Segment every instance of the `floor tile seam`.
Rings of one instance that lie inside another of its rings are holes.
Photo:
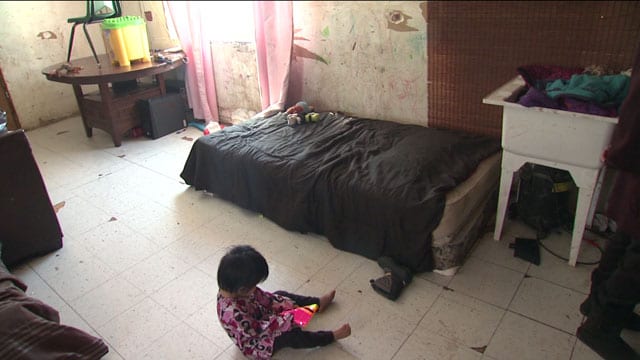
[[[114,156],[115,156],[127,161],[132,164],[138,166],[144,166],[140,163],[158,154],[158,153],[153,152],[157,150],[150,148],[137,153],[131,154],[129,155],[125,152],[121,154],[117,155],[108,151],[107,152]]]
[[[527,277],[527,273],[519,273],[521,274],[521,278],[520,279],[507,304],[505,310],[508,310],[511,306],[518,293],[523,285],[523,283]]]
[[[88,323],[97,333],[97,329],[105,327],[105,326],[118,317],[130,310],[144,301],[148,298],[150,298],[150,296],[143,291],[142,291],[138,289],[140,291],[141,295],[139,300],[134,302],[133,304],[127,307],[116,314],[112,316],[108,319],[104,321],[100,325],[96,325],[95,327],[86,320],[84,321]],[[131,284],[131,285],[135,287],[135,285]]]
[[[56,155],[61,157],[65,160],[70,162],[88,172],[95,170],[102,169],[104,167],[96,168],[90,168],[86,166],[83,162],[79,162],[75,157],[69,156],[69,152],[63,152],[49,147],[44,148],[50,151]],[[117,159],[115,163],[108,166],[104,168],[104,169],[110,173],[116,172],[119,170],[117,162],[125,159],[118,156],[110,153],[103,149],[94,149],[100,153],[108,155]],[[44,147],[43,145],[35,144],[42,147]],[[111,169],[116,166],[116,169]]]
[[[144,165],[140,163],[132,162],[135,164],[145,169],[146,170],[151,171],[158,175],[162,176],[167,179],[174,181],[178,183],[182,183],[180,182],[184,180],[179,180],[177,179],[182,179],[180,175],[181,174],[177,174],[178,178],[174,178],[147,166]]]
[[[344,343],[339,341],[335,341],[329,346],[334,346],[339,348],[340,349],[345,353],[350,355],[354,358],[358,359],[357,355],[350,351],[348,347],[345,347]]]
[[[307,284],[312,283],[312,279],[313,275],[308,277],[302,276],[300,277],[305,279],[301,284],[294,288],[286,289],[273,289],[273,291],[283,290],[286,291],[292,291],[297,294],[300,294],[300,290]],[[281,262],[276,259],[269,260],[269,264],[276,263],[282,267],[286,268],[287,273],[299,274],[299,271],[293,268],[287,264]],[[322,268],[320,268],[314,273],[318,273]],[[321,283],[327,285],[319,280],[315,280]]]
[[[161,206],[164,210],[167,210],[176,215],[182,215],[180,212],[176,211],[174,207],[170,207],[164,202],[154,197],[148,197],[148,200],[152,202],[155,205]],[[195,227],[199,227],[206,223],[207,223],[212,219],[210,218],[214,216],[217,214],[213,214],[206,219],[201,223],[197,223],[189,221],[189,223],[195,226]],[[142,204],[132,209],[127,211],[127,212],[131,212],[136,209],[140,207],[144,206],[144,204]],[[189,187],[186,189],[188,190],[191,188]]]
[[[484,355],[491,345],[495,335],[502,325],[509,310],[507,309],[503,309],[500,319],[497,323],[490,336],[488,342],[486,346]]]
[[[107,174],[103,175],[92,181],[99,181],[103,179],[107,179],[109,176],[118,175],[118,174],[128,168],[126,167],[128,166],[124,166],[119,168],[118,168],[108,172]],[[123,159],[124,161],[128,161],[131,165],[132,166],[140,166],[136,164],[127,160],[128,159]]]
[[[124,217],[122,214],[122,219],[116,219],[121,221],[132,231],[137,235],[141,236],[145,239],[149,241],[156,246],[159,250],[163,250],[169,245],[181,239],[198,231],[198,228],[194,226],[194,229],[188,230],[183,234],[174,238],[173,236],[171,237],[173,240],[165,244],[161,241],[155,239],[150,236],[147,231],[141,231],[144,230],[133,226],[135,221],[134,219],[129,217]],[[134,213],[134,210],[140,209],[140,206],[131,209],[126,213]],[[170,210],[175,214],[179,215],[180,214]]]
[[[492,303],[475,295],[469,293],[463,290],[451,288],[452,287],[447,286],[445,290],[457,292],[468,297],[485,304],[503,310],[508,310],[508,305],[504,306]],[[514,291],[514,297],[517,291],[517,288],[515,293]],[[509,305],[511,301],[510,299],[509,303]]]
[[[121,354],[118,351],[114,346],[109,343],[101,336],[101,338],[105,343],[108,347],[109,351],[108,353],[111,353],[112,351],[120,357],[121,359],[126,360],[126,358]]]
[[[82,181],[74,182],[70,182],[71,186],[70,184],[68,190],[69,192],[73,192],[74,196],[78,195],[74,192],[77,190],[81,187],[85,186],[95,181],[99,181],[101,177],[97,177],[93,179],[83,179]],[[58,188],[62,188],[66,186],[70,183],[64,183],[66,184],[56,187]],[[46,185],[46,180],[43,174],[43,179],[45,183],[45,187]]]
[[[136,232],[142,235],[150,241],[159,246],[159,250],[158,253],[165,250],[169,251],[170,254],[175,257],[180,259],[181,260],[178,256],[174,255],[168,248],[173,244],[181,240],[186,239],[190,236],[200,231],[200,227],[194,226],[194,228],[186,232],[172,241],[168,243],[163,246],[163,245],[157,243],[147,235],[140,232]],[[195,266],[199,264],[206,259],[206,258],[196,264],[192,265]]]
[[[420,279],[424,280],[439,287],[446,287],[450,284],[453,279],[455,275],[449,276],[441,275],[448,278],[447,283],[444,285],[440,283],[425,277],[419,276],[419,274],[417,274],[413,276],[415,276]]]
[[[190,271],[195,270],[214,280],[214,281],[218,281],[215,278],[204,271],[200,269],[195,265],[190,265],[190,267],[179,275],[168,281],[164,284],[150,293],[143,292],[148,295],[153,299],[153,294],[157,294],[167,287],[168,285],[177,279],[185,274]],[[176,315],[168,309],[165,308],[168,312],[177,317],[177,315]],[[192,313],[187,316],[189,316],[193,315],[193,313]]]
[[[474,253],[470,253],[470,257],[483,261],[502,268],[523,274],[527,274],[527,272],[532,264],[528,264],[527,268],[523,271],[515,269],[512,268],[503,264],[501,264],[492,259],[487,258],[477,255],[472,254]]]
[[[508,270],[510,270],[521,275],[521,277],[516,288],[508,302],[506,306],[504,307],[500,305],[491,303],[478,297],[468,293],[462,290],[457,289],[447,286],[447,288],[456,291],[473,298],[488,304],[502,309],[507,310],[511,304],[521,285],[523,280],[527,276],[526,273],[519,272],[496,264],[493,265],[499,266]],[[481,259],[479,260],[487,262]]]
[[[70,161],[68,157],[62,152],[49,145],[53,143],[49,141],[45,142],[41,142],[37,139],[34,139],[30,138],[28,132],[27,133],[27,138],[30,144],[33,144],[46,150],[52,152],[56,155],[62,156],[65,160],[69,160]]]
[[[91,248],[84,244],[78,244],[81,246],[94,257],[98,259],[111,270],[114,272],[116,277],[122,274],[148,259],[157,254],[163,250],[163,248],[143,234],[130,227],[128,224],[123,221],[123,225],[134,234],[142,236],[153,244],[158,248],[154,251],[151,254],[147,255],[134,263],[126,267],[122,268],[115,268],[109,263],[101,259],[101,254],[96,252]],[[109,222],[108,220],[107,222],[97,225],[96,227],[89,230],[87,232],[92,230]]]
[[[106,266],[115,273],[115,277],[121,276],[135,267],[162,251],[162,249],[157,249],[159,250],[148,255],[134,263],[128,266],[121,269],[115,269],[112,265],[101,260]],[[98,255],[92,253],[92,255],[97,257]]]
[[[196,265],[188,264],[190,263],[184,263],[188,265],[188,268],[181,273],[177,276],[167,281],[159,287],[157,289],[153,289],[151,292],[147,292],[141,289],[142,292],[150,296],[159,292],[163,289],[167,287],[171,282],[175,280],[181,276],[194,269],[195,269],[209,276],[208,274],[207,274],[203,271],[197,268]]]
[[[574,360],[574,354],[575,356],[576,349],[578,345],[579,340],[580,341],[577,337],[578,336],[574,336],[574,340],[575,340],[573,344],[569,358],[569,360]],[[581,360],[579,359],[575,359],[576,360]]]
[[[214,357],[213,360],[223,360],[223,358],[222,358],[227,352],[231,348],[236,346],[233,344],[231,344],[224,348],[222,352]]]
[[[534,318],[530,315],[525,314],[517,310],[510,307],[510,308],[506,310],[514,314],[516,314],[524,317],[528,319],[534,320],[539,323],[567,333],[575,337],[575,333],[570,333],[551,324],[546,323],[540,320],[538,320]],[[583,318],[584,320],[584,315],[580,315],[581,321],[581,323]]]
[[[30,264],[26,264],[54,294],[75,314],[79,318],[92,330],[109,346],[110,350],[114,349],[118,356],[123,357],[115,348],[114,346],[110,344],[104,336],[98,330],[95,326],[94,326],[77,311],[75,307],[70,304],[61,294],[57,292],[55,288],[48,283],[34,268],[32,268]],[[62,325],[70,326],[65,323],[61,322],[59,323]],[[55,310],[58,312],[58,309]]]
[[[574,338],[576,337],[576,333],[571,333],[552,325],[548,324],[536,319],[513,310],[509,309],[507,309],[507,311],[515,315],[520,316],[529,320],[536,322],[537,324],[545,326],[561,332]]]
[[[171,332],[175,327],[181,323],[184,323],[184,321],[178,318],[176,315],[169,311],[156,301],[150,296],[145,296],[138,304],[148,298],[155,304],[159,306],[168,313],[172,316],[178,320],[176,324],[164,332],[161,333],[158,337],[151,340],[147,344],[143,346],[137,351],[142,354],[146,354],[153,344],[160,339]],[[98,332],[102,338],[106,340],[106,336]],[[119,353],[124,360],[128,359],[120,353]],[[106,323],[100,327],[103,328],[109,323]],[[117,317],[113,317],[109,322],[113,321]],[[127,311],[131,309],[130,307]],[[124,312],[120,314],[121,316]]]
[[[362,267],[366,265],[366,262],[362,262],[359,266],[355,267],[349,274],[345,275],[342,280],[337,283],[335,287],[336,289],[341,287],[348,279]],[[355,294],[350,291],[346,291],[349,295],[353,296],[357,296],[360,294],[356,292]]]
[[[74,308],[70,304],[70,302],[73,302],[92,291],[101,286],[105,284],[113,278],[109,278],[104,281],[96,283],[91,283],[94,285],[81,294],[70,299],[67,299],[58,292],[53,285],[48,282],[37,270],[29,265],[29,266],[56,295],[67,304],[69,307]],[[96,258],[96,259],[104,264],[109,270],[113,270],[109,265],[105,263],[94,255],[94,254],[90,252],[91,256]],[[57,278],[59,274],[52,276],[52,278]],[[114,277],[118,275],[116,274]]]
[[[104,215],[108,222],[109,218],[110,220],[109,214],[106,212],[101,208],[94,205],[89,201],[79,195],[74,193],[74,194],[66,199],[60,201],[59,203],[63,202],[64,200],[65,204],[66,205],[59,210],[64,210],[67,205],[66,204],[74,198],[78,198],[80,200],[90,204],[94,208],[105,214]],[[90,230],[88,230],[78,234],[74,234],[74,236],[82,234]],[[56,212],[56,216],[58,216],[59,212],[60,211]],[[98,225],[98,226],[103,224],[102,223]]]
[[[508,310],[497,305],[488,302],[478,298],[474,297],[463,292],[459,293],[481,303],[488,305],[499,310],[501,313],[500,317],[487,342],[486,347],[488,347],[492,339],[503,320]],[[466,344],[462,343],[456,339],[454,339],[438,334],[439,335],[456,343],[456,344],[464,346],[470,349],[476,351]],[[447,297],[443,294],[447,294],[444,291],[450,291],[456,292],[456,290],[444,288],[446,289],[438,296],[447,301]]]
[[[201,309],[211,304],[211,302],[207,302],[200,306],[192,312],[188,313],[182,318],[177,314],[172,311],[163,304],[152,297],[160,291],[156,291],[153,293],[147,295],[150,300],[157,305],[164,311],[170,315],[178,321],[177,323],[183,323],[187,325],[186,320],[193,316],[193,315],[198,313]],[[176,327],[174,325],[172,328],[162,335],[157,339],[153,340],[152,343],[168,333]]]
[[[433,334],[453,343],[461,348],[467,349],[475,352],[483,356],[483,353],[481,353],[473,347],[463,342],[459,339],[450,337],[445,334],[438,333],[428,329],[423,329],[429,334]],[[489,344],[498,327],[497,325],[488,339],[485,345],[485,351]],[[500,323],[506,311],[503,311],[503,313],[499,322]],[[413,335],[413,332],[410,334]]]
[[[29,264],[26,264],[54,294],[79,318],[97,334],[100,334],[101,337],[103,337],[98,330],[81,315],[71,303],[79,297],[74,299],[68,300],[63,296],[50,284]],[[91,291],[90,289],[87,293]],[[60,323],[65,325],[62,322]],[[101,286],[101,284],[97,286]]]
[[[186,319],[181,321],[182,323],[183,324],[196,333],[201,336],[206,340],[211,343],[218,348],[222,349],[221,353],[222,353],[229,347],[228,343],[226,347],[220,345],[214,341],[213,341],[209,338],[207,334],[203,334],[201,331],[194,327],[190,325],[187,321],[189,318]],[[213,320],[221,327],[223,326],[219,324],[219,321],[217,317],[217,312],[216,314],[216,318]],[[226,332],[227,331],[224,331],[225,339],[229,338]],[[213,302],[207,303],[210,304],[215,302],[215,299]],[[207,305],[206,303],[203,307]],[[232,342],[231,345],[233,345]]]
[[[73,302],[77,300],[83,296],[87,294],[108,282],[114,278],[107,278],[107,279],[101,282],[95,283],[91,283],[94,285],[90,287],[87,290],[81,294],[70,299],[69,298],[69,302]],[[111,271],[111,269],[108,264],[104,264],[110,269]],[[114,275],[114,277],[116,276],[118,275]]]
[[[526,278],[532,278],[549,283],[564,289],[579,293],[585,296],[585,298],[588,294],[588,292],[586,292],[572,288],[565,286],[567,285],[561,284],[552,280],[546,279],[539,276],[534,275],[527,273],[526,272],[525,277]]]
[[[205,336],[196,329],[192,327],[184,320],[179,319],[178,323],[177,323],[164,333],[157,338],[153,340],[141,349],[140,353],[143,356],[147,355],[153,348],[154,344],[160,340],[165,336],[169,334],[174,330],[181,325],[183,325],[187,327],[201,336],[209,343],[217,348],[220,348],[217,343],[214,342]],[[224,353],[225,347],[220,354]],[[178,318],[174,314],[170,313],[175,317]]]
[[[398,354],[404,346],[420,327],[420,325],[427,315],[431,310],[432,309],[434,304],[441,298],[444,291],[446,291],[444,286],[441,286],[442,288],[441,292],[436,297],[429,307],[421,317],[416,323],[411,331],[410,330],[409,336],[406,337],[402,343],[394,353],[391,357],[391,360],[394,360]]]

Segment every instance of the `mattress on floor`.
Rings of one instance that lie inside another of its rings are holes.
[[[284,112],[270,118],[250,120],[200,138],[194,143],[180,177],[197,190],[206,190],[245,208],[258,212],[288,230],[324,234],[337,249],[362,255],[373,260],[385,255],[416,272],[433,271],[432,233],[442,218],[447,192],[461,184],[475,172],[482,161],[500,151],[500,140],[487,136],[372,119],[350,117],[342,114],[324,112],[317,122],[293,127],[288,125]]]
[[[434,256],[434,271],[452,275],[461,264],[466,254],[480,234],[477,233],[483,229],[487,219],[495,210],[495,198],[500,176],[501,153],[496,153],[481,162],[474,173],[466,180],[447,194],[442,220],[432,233],[432,245]]]

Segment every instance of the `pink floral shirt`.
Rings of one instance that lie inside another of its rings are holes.
[[[294,302],[289,298],[267,292],[257,287],[251,296],[245,297],[231,298],[225,297],[218,293],[217,300],[217,314],[223,328],[245,356],[254,359],[270,359],[273,352],[273,346],[275,338],[284,332],[289,331],[294,325],[292,321],[293,314],[282,315],[281,312],[295,308]]]

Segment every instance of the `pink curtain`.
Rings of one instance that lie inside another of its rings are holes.
[[[208,33],[205,28],[207,24],[206,15],[201,6],[201,2],[195,1],[163,1],[165,12],[169,14],[182,48],[188,58],[186,66],[186,84],[188,100],[193,110],[195,119],[204,119],[207,124],[212,121],[217,123],[219,118],[213,66],[209,39],[204,35]]]
[[[268,116],[284,109],[287,95],[293,42],[293,10],[291,1],[254,1],[255,34],[259,82],[261,99],[263,111],[263,115]]]

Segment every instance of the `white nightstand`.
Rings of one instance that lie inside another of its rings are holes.
[[[603,170],[600,158],[603,151],[608,145],[610,138],[618,119],[614,118],[536,107],[526,107],[506,100],[526,85],[524,81],[519,75],[483,99],[482,103],[503,106],[502,140],[503,154],[498,206],[494,234],[494,240],[500,240],[514,172],[518,171],[527,162],[569,171],[578,189],[578,196],[569,259],[569,265],[576,266],[585,226],[590,224],[598,197],[597,185],[601,182]]]

